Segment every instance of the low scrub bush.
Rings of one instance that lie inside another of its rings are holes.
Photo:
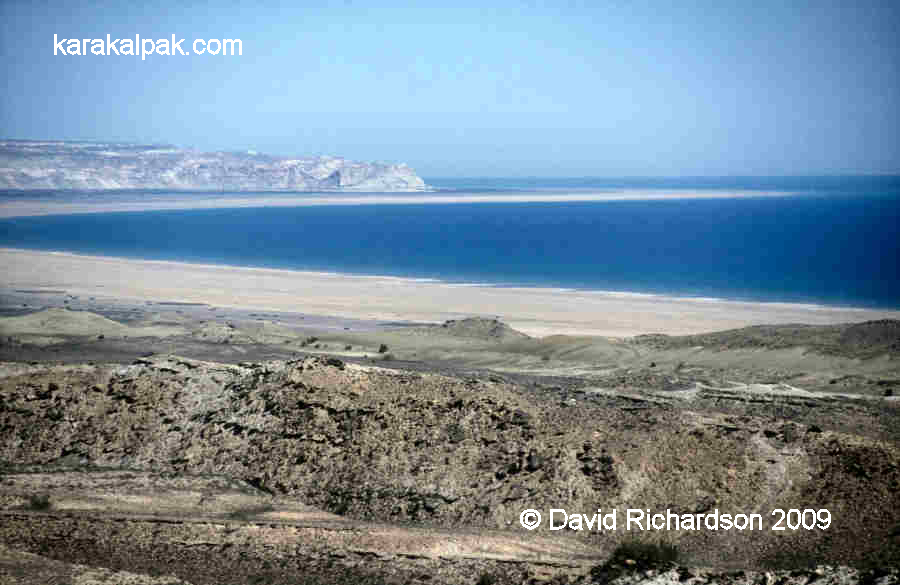
[[[32,494],[28,499],[27,507],[29,510],[40,511],[45,511],[52,508],[52,504],[48,495],[46,494]]]
[[[619,544],[605,564],[593,568],[591,574],[595,581],[606,582],[613,580],[622,575],[633,572],[651,570],[663,570],[669,568],[677,561],[679,556],[677,548],[673,544],[665,543],[646,542],[637,540],[631,540]]]

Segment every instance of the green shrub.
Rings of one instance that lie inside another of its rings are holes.
[[[48,494],[34,494],[28,497],[27,509],[35,511],[45,511],[51,509],[52,505]]]
[[[620,544],[613,553],[610,561],[625,561],[629,559],[635,561],[635,565],[642,569],[657,568],[676,562],[678,557],[678,552],[675,546],[667,543],[655,543],[641,542],[636,540]]]
[[[595,581],[606,582],[611,581],[624,574],[652,569],[661,570],[667,569],[677,561],[679,556],[677,548],[673,545],[668,543],[660,543],[644,542],[637,540],[631,540],[619,544],[610,557],[604,564],[593,568],[591,572],[592,577]]]
[[[490,573],[482,573],[476,585],[495,585],[497,582],[497,577]]]

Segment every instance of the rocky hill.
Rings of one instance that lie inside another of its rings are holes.
[[[71,142],[0,140],[0,188],[29,190],[44,189],[164,189],[209,191],[417,191],[427,189],[424,181],[406,164],[398,164],[355,162],[336,157],[290,157],[266,155],[254,152],[202,152],[169,146]]]
[[[742,398],[747,410],[719,409],[726,396],[708,391],[693,397],[583,395],[568,400],[489,379],[459,378],[345,364],[333,357],[229,366],[169,356],[140,360],[129,366],[37,366],[4,364],[0,382],[0,474],[66,465],[82,469],[154,470],[171,474],[214,474],[242,481],[257,489],[357,521],[407,524],[462,530],[510,532],[514,538],[542,538],[558,534],[542,529],[527,534],[517,525],[523,508],[620,511],[633,507],[693,514],[721,511],[764,514],[768,528],[774,508],[829,509],[833,520],[828,530],[760,531],[565,532],[561,542],[590,548],[601,558],[634,536],[671,543],[692,566],[734,566],[754,570],[793,569],[824,563],[862,567],[895,565],[900,557],[895,536],[900,517],[896,488],[900,475],[900,455],[895,444],[829,429],[827,414],[815,425],[783,417],[798,408],[826,411],[826,401],[747,391]],[[0,540],[39,553],[54,540],[25,517]],[[896,425],[896,418],[881,419],[860,413],[873,424]],[[764,407],[769,403],[783,414],[771,416]],[[866,405],[852,403],[843,408],[860,410]]]
[[[40,295],[47,309],[31,312],[35,291],[22,289],[0,322],[0,583],[268,584],[285,583],[630,585],[671,584],[887,585],[900,579],[900,401],[897,396],[896,322],[886,321],[822,328],[797,325],[761,327],[689,337],[646,336],[631,340],[557,336],[530,338],[491,318],[467,318],[436,324],[387,324],[375,329],[321,328],[308,315],[264,314],[183,302],[97,305],[103,315],[65,307],[86,307],[90,297]],[[760,514],[763,526],[750,530],[679,527],[627,529],[624,518],[631,508],[682,515]],[[584,515],[617,511],[618,527],[550,530],[553,507]],[[829,525],[774,530],[777,510],[828,511]],[[535,531],[523,528],[520,514],[529,507],[545,514]]]
[[[719,350],[740,349],[777,349],[804,347],[821,354],[866,359],[888,354],[896,354],[900,349],[900,321],[891,319],[836,325],[810,325],[802,324],[753,326],[739,329],[695,335],[673,336],[654,334],[637,336],[633,342],[658,349],[695,347],[700,346]]]

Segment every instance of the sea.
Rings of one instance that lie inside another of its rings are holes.
[[[104,256],[429,279],[476,286],[560,288],[672,296],[900,309],[900,176],[830,177],[631,178],[425,179],[435,191],[421,195],[494,195],[492,202],[338,205],[141,211],[12,218],[0,220],[0,247],[61,251]],[[171,196],[164,192],[79,193],[48,191],[39,193],[0,192],[0,206],[16,198],[44,198],[47,202],[89,200],[130,201]],[[621,192],[661,192],[671,196],[661,200],[515,202],[502,199],[525,193],[554,194],[616,193]],[[273,194],[222,193],[214,196],[267,197]],[[703,193],[709,198],[680,198],[686,193]]]

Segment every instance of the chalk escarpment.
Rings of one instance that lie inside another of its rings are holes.
[[[250,191],[421,191],[427,188],[423,180],[408,165],[349,161],[338,157],[322,156],[301,158],[267,155],[254,152],[203,152],[170,146],[52,141],[32,141],[0,140],[0,188],[29,190],[46,189],[75,189],[96,190],[119,189],[150,189]]]

